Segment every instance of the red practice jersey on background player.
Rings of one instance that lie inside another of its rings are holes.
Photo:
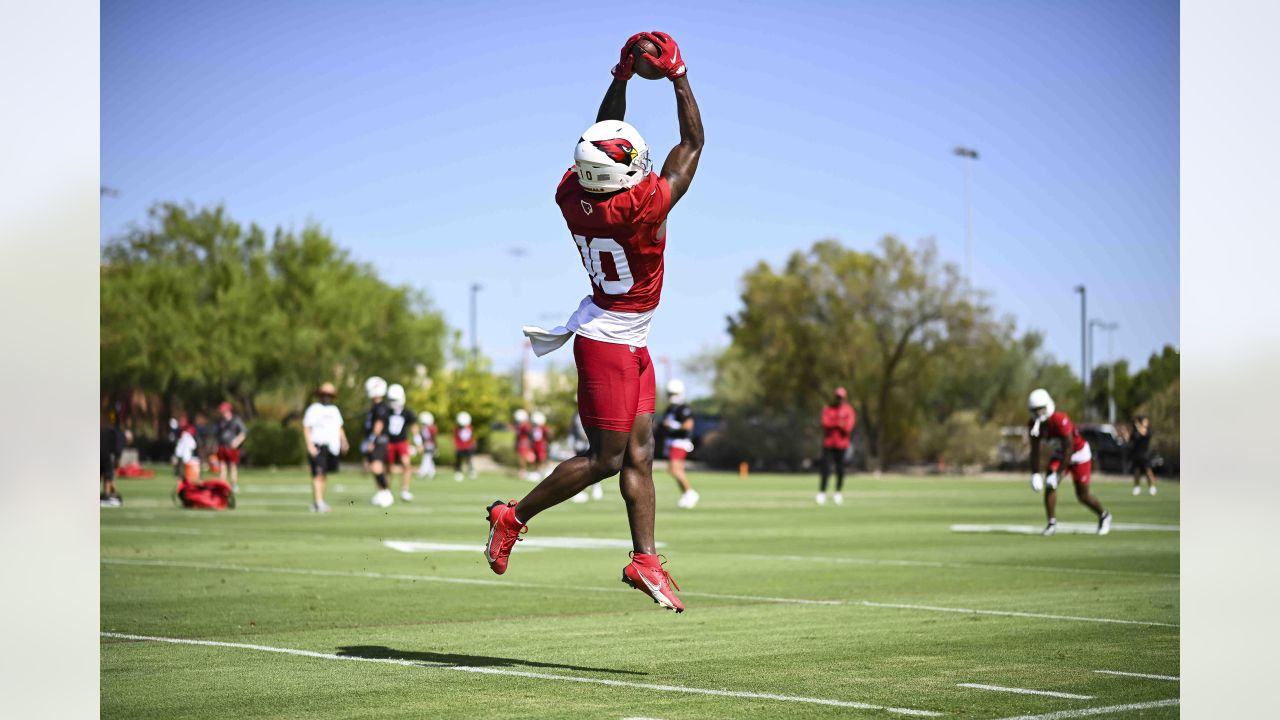
[[[584,265],[592,279],[593,303],[601,309],[617,312],[639,313],[654,309],[659,303],[664,274],[663,255],[666,238],[665,220],[671,205],[670,187],[666,179],[653,171],[634,187],[611,195],[587,192],[579,185],[575,168],[571,168],[563,177],[557,189],[556,200],[575,240]]]

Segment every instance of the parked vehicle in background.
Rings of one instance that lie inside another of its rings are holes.
[[[1080,434],[1089,445],[1093,456],[1093,466],[1096,471],[1108,473],[1124,473],[1127,468],[1125,443],[1114,426],[1109,424],[1080,424],[1079,429]]]
[[[704,415],[694,412],[694,426],[690,436],[695,449],[687,456],[692,460],[698,460],[700,450],[704,436],[721,428],[723,423],[721,417],[717,415]],[[660,459],[667,459],[665,444],[664,430],[659,424],[655,422],[655,450],[654,457]]]

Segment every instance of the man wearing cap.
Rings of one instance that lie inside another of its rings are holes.
[[[836,387],[832,402],[822,408],[821,422],[824,433],[820,488],[815,500],[820,505],[825,504],[828,480],[833,468],[836,475],[836,488],[833,497],[834,504],[843,504],[844,461],[850,445],[850,437],[856,421],[856,415],[852,407],[847,401],[847,390],[843,387]]]
[[[220,464],[220,474],[223,481],[229,483],[233,492],[238,492],[238,465],[240,461],[240,449],[246,438],[246,426],[240,417],[234,414],[232,404],[224,401],[218,406],[219,416],[216,422],[217,449],[216,456]]]
[[[303,431],[311,469],[313,494],[312,512],[324,513],[331,510],[324,499],[325,484],[328,474],[338,471],[338,457],[348,450],[349,444],[343,428],[343,419],[340,411],[333,403],[336,393],[334,384],[326,382],[317,389],[317,400],[306,409],[303,419]]]

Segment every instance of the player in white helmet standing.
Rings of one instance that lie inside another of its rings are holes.
[[[1055,412],[1054,402],[1047,390],[1041,388],[1031,391],[1028,402],[1028,409],[1031,416],[1028,427],[1031,445],[1030,461],[1032,474],[1030,487],[1037,492],[1045,490],[1044,502],[1048,523],[1042,534],[1048,537],[1056,533],[1056,493],[1060,476],[1069,469],[1077,499],[1098,516],[1098,535],[1105,535],[1110,532],[1112,516],[1089,491],[1092,462],[1091,450],[1065,412]],[[1058,445],[1049,459],[1047,476],[1040,473],[1040,447],[1042,439],[1057,440]]]
[[[589,276],[592,291],[564,325],[549,331],[534,327],[523,328],[538,356],[547,354],[572,338],[578,377],[578,408],[591,445],[587,454],[564,461],[519,502],[493,502],[488,511],[490,531],[484,554],[495,574],[505,573],[512,548],[535,515],[567,500],[593,484],[618,474],[632,536],[631,562],[624,567],[622,580],[668,610],[684,611],[675,585],[656,553],[654,534],[655,495],[652,477],[653,428],[656,394],[654,369],[647,346],[650,322],[661,297],[668,214],[688,189],[696,171],[704,140],[702,123],[679,46],[668,34],[656,32],[637,34],[626,41],[594,124],[580,135],[574,151],[574,165],[562,176],[554,197]],[[637,63],[646,62],[673,83],[681,141],[668,154],[660,174],[653,172],[647,144],[634,127],[624,122],[627,83]]]
[[[467,468],[467,476],[471,479],[475,479],[476,475],[473,460],[473,454],[476,446],[476,442],[471,415],[465,411],[460,411],[455,418],[456,423],[453,433],[455,452],[455,481],[463,481],[463,467]]]
[[[415,413],[406,406],[406,391],[400,384],[393,384],[388,388],[387,401],[389,412],[387,419],[387,461],[390,468],[398,468],[401,476],[401,499],[407,502],[413,499],[411,488],[412,469],[410,444],[422,445],[417,430],[417,418]]]
[[[530,471],[531,464],[535,461],[533,446],[533,428],[528,411],[520,407],[513,414],[513,427],[518,470],[518,475],[521,479],[532,480],[541,479]]]
[[[437,446],[437,437],[438,431],[433,414],[429,412],[423,412],[419,418],[419,443],[423,457],[417,473],[418,477],[426,477],[433,480],[436,474],[435,457]]]
[[[389,507],[394,501],[386,476],[388,451],[387,422],[390,410],[385,400],[388,390],[388,384],[383,378],[375,376],[368,379],[365,384],[366,392],[371,401],[371,405],[365,417],[364,428],[366,435],[360,446],[366,469],[374,476],[377,489],[371,499],[371,504],[380,507]]]
[[[692,432],[694,425],[693,411],[684,401],[685,386],[680,379],[672,379],[667,383],[668,405],[661,422],[665,448],[671,474],[676,480],[682,492],[676,507],[688,509],[694,508],[700,497],[698,492],[690,485],[685,472],[685,462],[688,455],[693,449]]]

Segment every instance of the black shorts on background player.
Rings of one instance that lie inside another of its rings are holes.
[[[339,469],[339,464],[338,457],[326,446],[317,446],[317,455],[309,457],[309,461],[312,478],[322,474],[326,475],[336,473]]]

